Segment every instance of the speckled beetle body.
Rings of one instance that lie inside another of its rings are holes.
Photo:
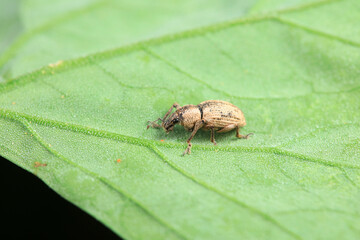
[[[186,130],[192,132],[191,137],[187,140],[188,146],[183,155],[191,153],[191,140],[200,128],[211,131],[211,140],[216,146],[215,135],[215,131],[219,133],[226,132],[236,129],[236,137],[247,139],[252,133],[244,136],[239,133],[240,127],[244,127],[246,124],[245,118],[243,112],[237,107],[229,102],[217,100],[208,100],[196,105],[186,105],[182,107],[175,102],[163,118],[159,118],[155,121],[147,121],[151,124],[146,127],[162,128],[167,132],[172,131],[175,125],[178,124],[182,125]],[[169,116],[175,106],[176,110],[169,118]],[[156,123],[159,120],[163,123],[160,125]]]

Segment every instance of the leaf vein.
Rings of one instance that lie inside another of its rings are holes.
[[[340,0],[321,0],[312,2],[313,3],[304,4],[268,13],[246,17],[239,18],[231,21],[227,21],[203,27],[188,30],[173,34],[170,34],[159,37],[141,41],[125,46],[88,55],[84,57],[77,58],[63,61],[72,64],[68,64],[72,68],[81,66],[87,62],[86,59],[103,58],[111,57],[118,54],[121,54],[130,50],[139,49],[146,45],[154,45],[167,42],[205,34],[208,32],[214,32],[218,31],[242,24],[248,23],[252,23],[275,18],[273,17],[283,13],[294,12],[316,7],[321,5]],[[54,26],[59,20],[53,22],[49,23],[23,35],[0,57],[0,67],[4,65],[26,41],[38,32],[41,32],[42,28],[46,29],[47,25]],[[10,82],[20,79],[28,78],[33,79],[34,75],[41,75],[38,73],[48,68],[44,67],[16,78],[7,81]],[[90,10],[100,4],[104,3],[100,1],[92,5],[89,5],[86,9]],[[66,18],[69,16],[62,16],[59,18]],[[69,68],[69,66],[62,68],[64,70]],[[70,18],[74,13],[69,13]],[[83,8],[81,12],[85,11]]]
[[[21,119],[23,118],[29,121],[35,122],[44,126],[56,127],[60,129],[81,133],[92,136],[110,139],[117,141],[122,141],[131,144],[143,146],[152,144],[171,148],[175,147],[182,148],[186,145],[174,143],[164,143],[156,141],[133,137],[94,128],[71,123],[67,123],[55,120],[48,119],[17,112],[0,108],[0,117],[9,118],[15,120]],[[360,166],[337,162],[331,162],[318,158],[314,158],[298,153],[275,147],[257,147],[229,146],[225,147],[200,145],[193,145],[193,148],[208,151],[215,151],[215,150],[231,152],[257,152],[273,154],[285,156],[329,167],[339,168],[343,167],[351,169],[360,169]]]
[[[275,17],[272,19],[280,23],[290,26],[294,28],[301,29],[309,33],[323,37],[340,42],[344,44],[346,44],[350,46],[359,48],[360,47],[360,43],[349,40],[350,39],[343,38],[339,36],[334,35],[315,29],[302,25],[286,19],[287,18],[281,17]]]
[[[343,174],[343,175],[348,182],[352,185],[358,189],[360,189],[360,186],[354,182],[348,174],[345,169],[341,168],[341,170]]]
[[[296,239],[300,239],[300,237],[282,225],[277,221],[269,215],[263,212],[258,209],[247,204],[241,201],[236,198],[226,194],[225,192],[221,191],[217,188],[213,187],[205,182],[197,178],[186,171],[169,159],[157,148],[152,144],[148,145],[164,162],[169,164],[172,168],[184,176],[192,181],[208,190],[217,194],[222,197],[227,199],[257,215],[261,217],[268,222],[272,224],[284,232],[293,237]]]
[[[146,89],[144,90],[153,89],[158,89],[167,91],[174,95],[175,95],[175,92],[172,90],[167,88],[161,87],[149,87],[135,86],[127,84],[124,83],[117,78],[114,73],[113,73],[104,67],[100,64],[96,62],[93,62],[95,66],[97,66],[102,72],[108,76],[115,82],[121,86],[126,88],[135,89]]]

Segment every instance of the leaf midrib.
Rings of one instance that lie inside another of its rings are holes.
[[[184,148],[185,144],[173,143],[166,143],[153,140],[138,138],[108,131],[66,122],[62,122],[57,120],[48,119],[27,114],[0,108],[0,117],[7,118],[18,121],[25,119],[31,123],[36,123],[48,127],[55,127],[60,129],[97,137],[110,139],[116,141],[120,141],[140,146],[161,146],[169,148],[173,148],[175,147],[180,149]],[[314,158],[301,154],[282,149],[278,147],[254,147],[232,146],[228,146],[224,147],[197,144],[192,147],[196,149],[208,151],[212,151],[219,150],[217,151],[238,152],[242,151],[245,152],[257,152],[280,155],[294,158],[305,161],[319,164],[324,166],[338,168],[360,169],[360,166],[349,164],[336,162],[332,162],[319,158]]]

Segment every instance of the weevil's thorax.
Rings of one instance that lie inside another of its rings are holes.
[[[198,106],[192,105],[186,105],[176,111],[175,114],[177,111],[179,115],[180,125],[181,125],[188,131],[192,131],[197,121],[201,120],[201,112]]]

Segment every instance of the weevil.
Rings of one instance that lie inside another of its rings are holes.
[[[210,130],[211,134],[210,141],[216,146],[215,136],[215,132],[222,133],[236,129],[236,138],[248,139],[252,133],[245,135],[240,135],[240,128],[245,126],[246,124],[245,118],[243,112],[237,107],[229,102],[218,100],[208,100],[196,105],[186,105],[182,107],[177,103],[174,103],[163,118],[159,118],[154,121],[148,121],[147,130],[149,127],[158,128],[163,128],[168,133],[173,130],[174,126],[178,124],[182,125],[186,130],[192,132],[187,141],[188,145],[183,155],[191,153],[191,148],[192,146],[191,141],[199,129]],[[176,108],[175,112],[171,114],[173,108]],[[156,122],[162,121],[161,126]]]

